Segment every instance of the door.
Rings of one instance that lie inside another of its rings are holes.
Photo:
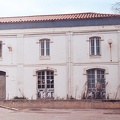
[[[6,81],[5,72],[1,71],[0,72],[0,99],[5,99],[6,97]]]
[[[39,71],[38,74],[38,78],[37,76],[38,80],[38,98],[54,98],[54,72],[50,70],[42,70],[44,71]]]

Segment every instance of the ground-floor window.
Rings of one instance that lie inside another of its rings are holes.
[[[90,69],[88,70],[87,71],[87,89],[88,87],[87,92],[87,97],[89,98],[104,99],[105,97],[106,92],[105,87],[105,70],[103,69]]]
[[[38,72],[38,78],[37,76],[38,80],[38,98],[53,98],[54,96],[54,71],[48,70],[43,70]]]

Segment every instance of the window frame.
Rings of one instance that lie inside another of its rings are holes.
[[[98,68],[94,68],[92,69],[88,69],[87,72],[87,92],[88,90],[87,94],[88,96],[86,97],[90,98],[88,97],[95,99],[93,98],[97,99],[95,98],[104,99],[106,96],[106,74],[105,76],[106,72],[105,74],[105,69]]]
[[[47,58],[47,60],[50,56],[50,39],[46,38],[42,39],[40,39],[39,42],[39,46],[40,58]]]
[[[97,36],[92,36],[94,37],[90,37],[89,40],[89,52],[90,50],[89,54],[90,52],[90,56],[101,56],[101,37]]]
[[[43,70],[37,71],[37,84],[38,94],[38,98],[54,98],[54,90],[55,86],[54,79],[54,71],[50,70],[45,70],[47,69]]]
[[[94,87],[92,85],[91,86],[90,88],[88,87],[88,89],[93,89],[96,88],[96,84],[97,84],[97,82],[100,82],[101,79],[103,81],[104,80],[104,84],[105,84],[105,70],[104,69],[89,69],[89,70],[87,70],[87,80],[88,80],[88,84],[89,84],[89,81],[91,79],[92,81],[91,84],[95,84]],[[94,79],[94,83],[93,83],[93,79]],[[90,74],[88,72],[91,72]],[[102,87],[103,89],[106,89]],[[90,77],[88,78],[88,76]],[[88,85],[88,86],[90,86]],[[90,76],[89,75],[90,75]],[[102,83],[103,84],[103,83]],[[103,85],[104,86],[104,85]]]

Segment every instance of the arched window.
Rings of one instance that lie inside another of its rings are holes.
[[[101,98],[105,98],[105,70],[103,69],[90,69],[88,70],[87,71],[87,80],[88,90],[88,94],[89,94],[93,95],[88,97],[98,98],[100,99]]]
[[[40,56],[50,56],[50,39],[42,39],[38,42],[40,42]]]
[[[39,70],[37,74],[38,78],[37,76],[38,82],[38,98],[50,98],[54,97],[54,71],[48,70],[41,70],[40,72]]]
[[[100,55],[101,53],[99,52],[101,52],[100,48],[101,42],[101,38],[99,37],[91,37],[89,38],[90,44],[90,55]]]

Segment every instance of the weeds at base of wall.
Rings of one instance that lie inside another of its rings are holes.
[[[15,100],[29,100],[25,97],[20,97],[16,96],[12,99]]]
[[[14,108],[21,109],[40,108],[56,109],[120,109],[120,100],[118,101],[102,101],[98,100],[96,101],[90,100],[92,101],[88,100],[90,101],[86,100],[45,100],[47,99],[39,100],[28,100],[22,99],[24,100],[18,99],[16,100],[12,100],[0,101],[0,105],[3,106]]]

